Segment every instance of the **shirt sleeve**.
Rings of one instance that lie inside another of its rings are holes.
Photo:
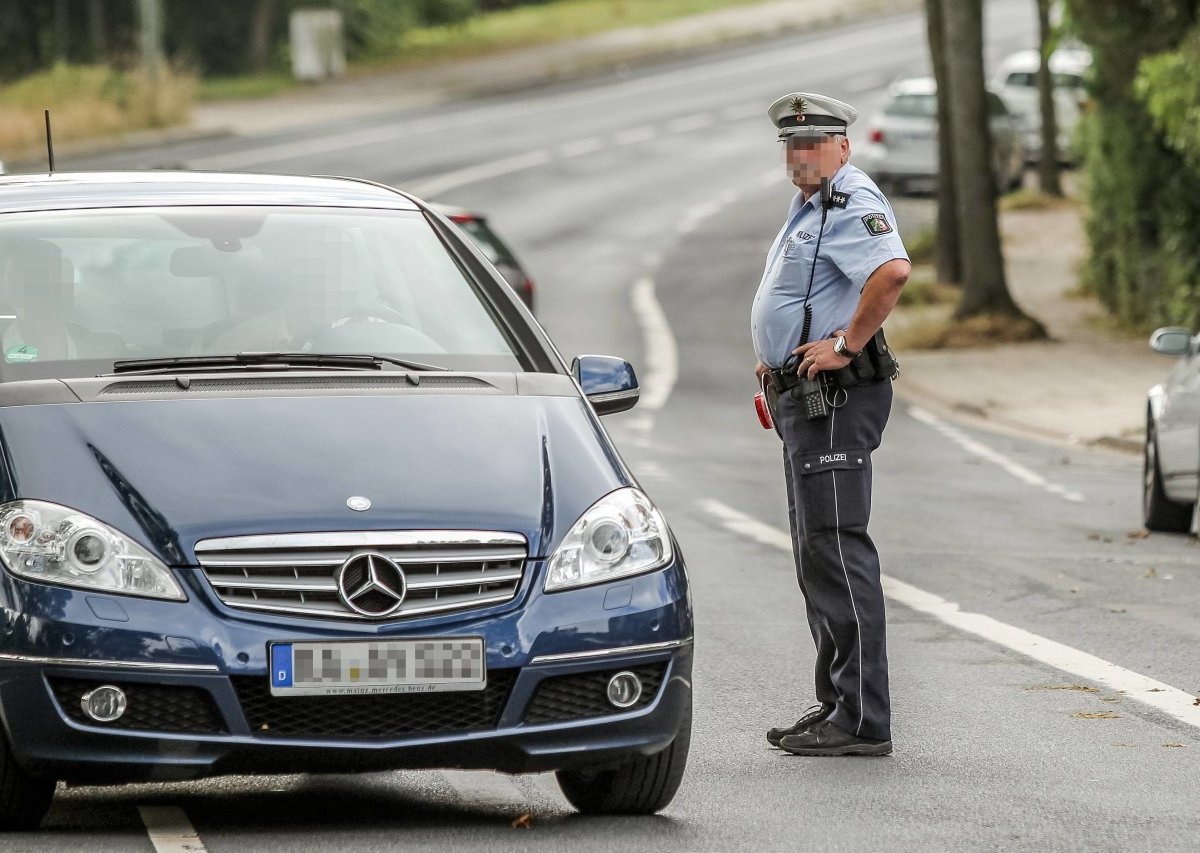
[[[834,227],[829,229],[830,247],[828,256],[860,291],[871,275],[882,265],[893,259],[909,259],[896,225],[894,213],[885,198],[870,187],[860,186],[849,192],[845,209],[834,207],[829,211],[829,219],[835,220]]]

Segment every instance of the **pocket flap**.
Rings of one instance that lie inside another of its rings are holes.
[[[869,458],[869,453],[861,449],[831,450],[821,453],[807,455],[801,458],[800,470],[802,475],[808,475],[837,470],[863,470]]]

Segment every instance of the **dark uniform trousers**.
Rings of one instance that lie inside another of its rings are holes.
[[[801,403],[786,392],[779,398],[777,424],[783,443],[792,540],[800,588],[805,598],[809,625],[816,645],[816,699],[834,709],[830,721],[856,736],[874,740],[890,740],[890,704],[885,635],[885,611],[878,553],[867,532],[870,511],[872,478],[871,453],[879,446],[893,400],[890,380],[836,392],[846,402],[823,419],[807,420]]]

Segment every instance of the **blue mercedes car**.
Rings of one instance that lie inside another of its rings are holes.
[[[691,727],[692,614],[684,562],[665,520],[622,463],[598,416],[631,408],[639,395],[634,371],[622,359],[582,355],[568,367],[518,297],[454,225],[417,199],[384,185],[351,179],[161,172],[0,177],[0,828],[36,827],[59,781],[96,784],[189,779],[228,773],[336,772],[444,767],[555,772],[566,798],[584,813],[652,813],[669,804],[683,776]]]

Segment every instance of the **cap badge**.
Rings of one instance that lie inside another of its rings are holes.
[[[790,106],[796,114],[799,121],[803,122],[805,118],[804,112],[807,110],[807,105],[804,99],[800,97],[793,97],[790,102]]]

